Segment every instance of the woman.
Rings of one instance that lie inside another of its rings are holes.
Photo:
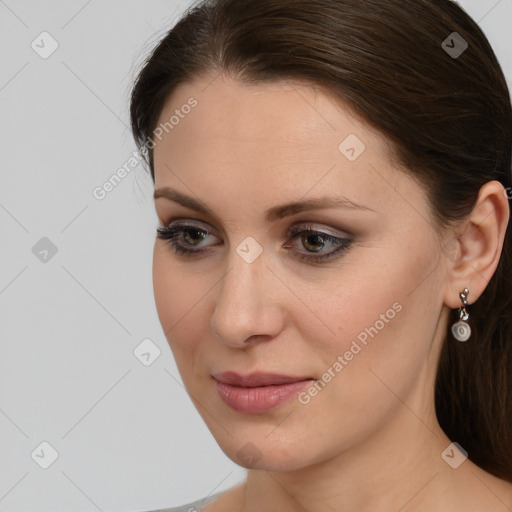
[[[511,194],[512,117],[509,91],[500,66],[482,31],[456,3],[442,0],[215,0],[191,8],[148,57],[133,89],[131,107],[133,133],[155,182],[155,206],[160,221],[154,251],[154,289],[158,314],[188,393],[223,451],[238,464],[249,469],[246,482],[230,490],[174,510],[237,511],[503,511],[512,509],[512,403],[511,242],[508,211]]]

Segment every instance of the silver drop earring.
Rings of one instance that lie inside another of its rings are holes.
[[[460,294],[462,305],[459,309],[459,321],[453,324],[451,329],[454,337],[456,340],[463,342],[467,341],[471,335],[471,329],[467,321],[469,318],[469,314],[467,313],[466,306],[468,305],[467,298],[469,292],[466,287]]]

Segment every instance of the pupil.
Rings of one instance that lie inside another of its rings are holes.
[[[202,232],[196,229],[192,230],[190,230],[186,232],[186,237],[194,242],[200,241],[205,238],[205,233]]]
[[[323,241],[321,236],[316,234],[309,234],[304,237],[303,241],[304,241],[306,246],[310,246],[308,247],[311,248],[315,251],[321,249],[323,245]],[[313,242],[309,244],[308,240]]]

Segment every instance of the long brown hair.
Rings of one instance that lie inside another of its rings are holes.
[[[473,209],[480,188],[488,181],[498,180],[511,192],[512,118],[510,95],[501,67],[482,30],[456,3],[446,0],[212,0],[193,5],[161,41],[145,61],[133,88],[130,109],[133,135],[154,178],[151,138],[164,104],[176,86],[211,72],[230,74],[243,82],[255,84],[295,78],[325,87],[389,139],[394,158],[425,186],[434,218],[440,227],[464,218]],[[437,372],[435,399],[437,418],[446,435],[467,450],[469,458],[488,472],[512,482],[512,241],[509,224],[499,265],[483,294],[470,308],[473,333],[470,343],[454,342],[448,325]]]

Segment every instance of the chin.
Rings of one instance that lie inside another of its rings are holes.
[[[219,437],[218,432],[212,432],[220,448],[234,463],[247,469],[262,470],[280,472],[294,471],[316,462],[313,454],[304,452],[306,446],[309,453],[314,447],[311,442],[304,441],[301,435],[301,440],[292,438],[291,434],[287,436],[287,432],[283,430],[279,435],[272,439],[273,434],[268,435],[275,427],[269,428],[268,423],[255,428],[244,429],[243,433],[232,428],[227,429],[234,437],[230,437],[224,430]]]
[[[236,464],[247,469],[254,470],[261,470],[275,472],[289,472],[301,469],[308,465],[307,461],[298,459],[296,454],[289,454],[278,451],[272,448],[266,449],[267,448],[260,449],[257,457],[250,461],[247,456],[240,456],[240,450],[230,448],[222,451]],[[248,447],[244,445],[243,449]]]

